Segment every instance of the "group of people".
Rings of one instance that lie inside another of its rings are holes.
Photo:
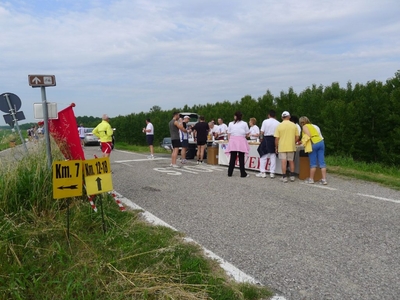
[[[230,157],[227,177],[231,178],[237,159],[239,163],[240,177],[249,177],[245,169],[245,156],[249,153],[250,147],[247,139],[261,141],[258,150],[260,157],[260,172],[255,176],[263,178],[267,177],[266,172],[267,162],[270,161],[270,179],[275,177],[276,159],[277,155],[281,161],[282,177],[282,182],[295,181],[295,167],[294,160],[296,149],[296,144],[303,144],[310,161],[310,175],[306,182],[313,185],[316,168],[320,166],[322,177],[321,183],[326,185],[326,166],[324,156],[325,149],[324,140],[319,127],[311,123],[309,119],[304,116],[299,119],[292,117],[288,111],[284,111],[281,116],[282,122],[277,121],[275,110],[270,110],[267,118],[262,123],[261,128],[257,127],[255,118],[250,118],[249,124],[242,120],[243,114],[239,111],[235,112],[233,121],[227,126],[219,118],[217,126],[213,120],[206,124],[204,116],[200,116],[199,121],[191,128],[187,128],[186,124],[190,117],[186,116],[181,121],[178,112],[174,112],[173,117],[169,124],[173,150],[171,156],[171,167],[179,167],[176,163],[179,149],[182,146],[182,163],[186,163],[184,156],[186,152],[188,134],[192,133],[197,146],[197,165],[203,162],[205,145],[209,139],[228,139],[228,145],[225,151]],[[287,171],[289,164],[289,173]]]
[[[245,169],[245,156],[249,153],[250,147],[247,139],[254,140],[260,140],[260,144],[257,150],[260,156],[260,172],[255,176],[263,178],[267,177],[266,170],[268,159],[270,163],[270,177],[275,178],[276,160],[277,155],[281,161],[282,179],[284,183],[295,180],[295,167],[294,160],[296,149],[296,144],[303,144],[310,161],[310,175],[306,182],[313,185],[315,172],[318,165],[321,170],[322,178],[321,183],[326,185],[326,167],[324,155],[325,149],[324,139],[318,126],[314,124],[305,116],[298,118],[292,117],[288,111],[284,111],[281,116],[282,122],[277,121],[275,110],[270,110],[267,118],[262,123],[261,128],[257,127],[255,118],[250,118],[249,124],[242,120],[243,114],[239,111],[234,112],[233,121],[226,125],[220,117],[217,126],[213,120],[207,123],[204,116],[200,116],[198,122],[192,126],[188,126],[189,116],[180,117],[179,112],[174,112],[172,119],[169,123],[169,127],[172,145],[171,162],[170,166],[176,168],[179,149],[181,147],[181,163],[186,164],[186,151],[188,147],[189,133],[197,144],[197,164],[202,164],[207,140],[229,140],[225,153],[230,155],[228,171],[228,177],[232,176],[238,158],[239,163],[240,177],[249,177]],[[102,118],[102,122],[93,130],[93,134],[100,138],[103,156],[109,156],[112,149],[112,139],[113,131],[109,123],[109,117],[105,114]],[[150,149],[150,158],[154,158],[154,127],[148,118],[142,132],[146,134],[146,139]]]
[[[172,147],[171,162],[170,166],[175,168],[178,167],[177,162],[177,157],[179,152],[179,148],[181,148],[181,163],[186,164],[186,153],[188,146],[189,136],[192,137],[197,146],[197,164],[202,164],[203,162],[207,140],[223,140],[228,138],[228,128],[221,117],[218,120],[218,125],[216,125],[214,119],[208,123],[205,120],[204,116],[200,116],[198,122],[192,126],[186,125],[190,121],[190,117],[186,115],[181,118],[179,112],[174,112],[172,120],[169,123],[169,127],[171,139]]]
[[[34,126],[33,126],[27,130],[27,133],[29,141],[36,141],[41,137],[43,136],[44,132],[44,130],[42,126],[37,127],[35,124]]]
[[[299,125],[295,116],[293,119],[288,111],[284,111],[281,116],[282,122],[277,121],[275,110],[270,110],[267,119],[263,121],[260,130],[256,125],[256,120],[252,117],[249,122],[251,128],[248,128],[246,123],[242,121],[242,116],[241,112],[236,112],[234,116],[234,122],[231,122],[228,127],[228,146],[225,152],[230,154],[230,159],[228,171],[228,176],[232,176],[232,172],[236,162],[236,156],[239,155],[239,164],[241,177],[248,177],[244,167],[244,156],[248,154],[249,148],[246,138],[255,139],[259,138],[261,142],[257,150],[260,156],[260,172],[255,176],[263,178],[267,177],[266,172],[266,168],[268,160],[270,161],[270,177],[275,178],[276,160],[277,155],[281,161],[282,179],[284,183],[295,180],[295,167],[294,160],[296,149],[296,144],[303,144],[310,161],[310,175],[306,183],[314,184],[314,177],[317,166],[321,168],[322,179],[321,183],[327,185],[326,174],[326,166],[324,156],[325,148],[324,141],[319,127],[311,123],[309,119],[304,116],[299,119]],[[289,163],[289,173],[286,171]],[[300,135],[303,136],[300,142]]]

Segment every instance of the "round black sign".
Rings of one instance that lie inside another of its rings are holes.
[[[10,113],[10,108],[8,104],[6,94],[13,109],[15,109],[15,111],[18,111],[21,107],[21,102],[20,98],[16,95],[12,93],[4,93],[0,95],[0,110],[6,113]]]

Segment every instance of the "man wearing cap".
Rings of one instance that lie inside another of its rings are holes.
[[[190,117],[187,115],[186,114],[183,118],[182,122],[182,126],[185,130],[186,128],[186,132],[180,129],[179,131],[180,135],[181,147],[182,145],[181,154],[181,163],[184,164],[187,162],[186,159],[186,154],[188,146],[188,142],[189,132],[187,128],[187,124],[190,120]]]
[[[282,180],[284,183],[288,182],[287,176],[286,174],[287,162],[289,162],[290,174],[290,181],[295,181],[294,172],[295,170],[294,159],[296,148],[295,144],[299,139],[299,135],[298,130],[295,124],[290,121],[290,114],[287,110],[282,113],[282,121],[277,127],[274,134],[275,140],[275,146],[278,156],[281,161],[281,165],[283,177]]]
[[[97,125],[97,127],[93,129],[92,133],[98,137],[100,138],[102,153],[103,151],[103,157],[109,157],[112,150],[112,143],[113,129],[112,129],[110,124],[109,123],[109,118],[107,114],[103,114],[101,123]]]

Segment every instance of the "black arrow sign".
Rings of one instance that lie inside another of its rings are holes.
[[[96,179],[97,183],[98,191],[101,191],[102,190],[102,186],[101,183],[102,179],[99,177]]]
[[[71,185],[69,186],[61,186],[57,188],[60,189],[62,190],[65,189],[78,189],[77,185]]]

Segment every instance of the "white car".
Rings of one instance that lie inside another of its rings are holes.
[[[89,145],[93,145],[97,146],[100,145],[100,141],[98,137],[93,134],[92,132],[94,128],[85,128],[85,132],[84,143],[85,146]]]

